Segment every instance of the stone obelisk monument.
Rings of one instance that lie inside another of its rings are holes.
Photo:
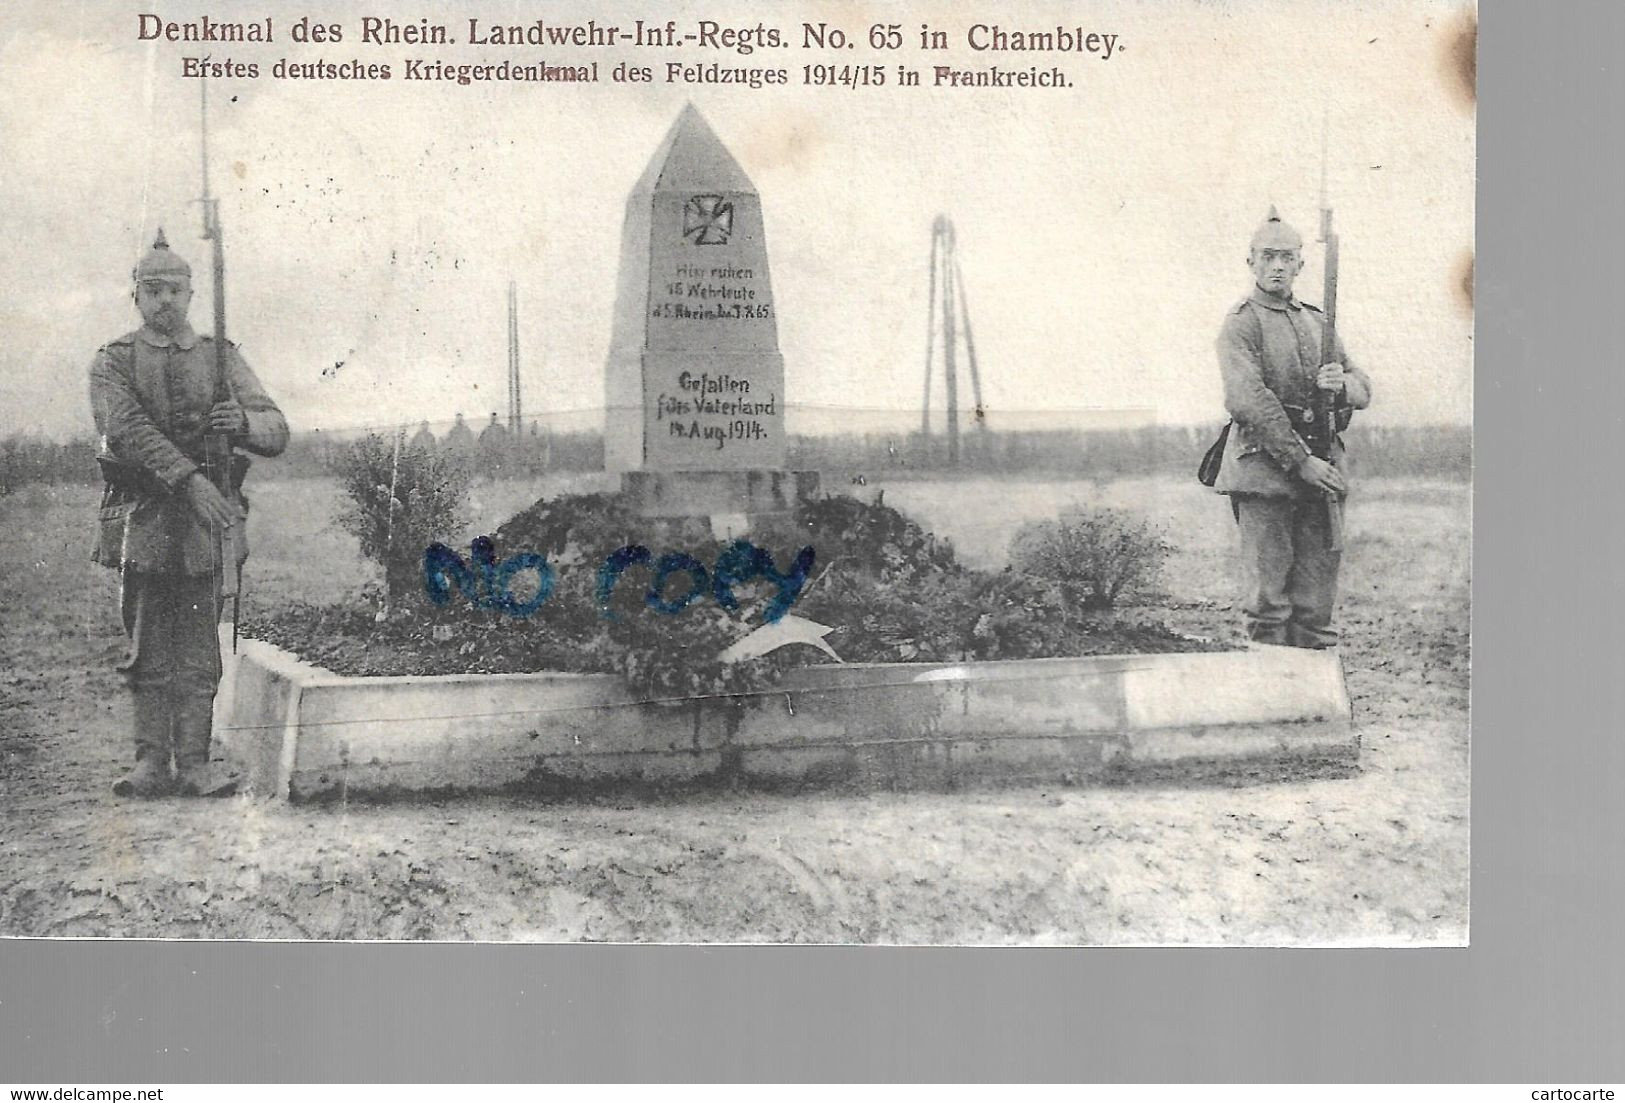
[[[678,117],[630,194],[626,208],[612,340],[606,374],[605,469],[622,473],[622,489],[645,515],[737,517],[789,511],[797,499],[816,492],[816,474],[786,471],[784,372],[760,200],[753,184],[692,104]]]

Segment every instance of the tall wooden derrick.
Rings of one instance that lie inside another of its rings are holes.
[[[945,215],[938,215],[933,222],[930,255],[928,302],[928,326],[921,430],[923,441],[930,445],[933,365],[940,355],[946,404],[946,427],[949,465],[957,465],[959,461],[959,394],[958,357],[962,333],[965,359],[968,364],[977,426],[985,431],[986,423],[973,333],[962,273],[957,255],[953,222]]]
[[[518,328],[517,293],[516,282],[510,281],[507,294],[508,380],[508,426],[512,439],[517,441],[521,432],[522,414]]]

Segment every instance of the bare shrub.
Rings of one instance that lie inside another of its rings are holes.
[[[1075,609],[1101,609],[1116,606],[1120,599],[1148,588],[1156,579],[1172,548],[1153,526],[1137,516],[1117,510],[1072,507],[1056,518],[1024,523],[1010,541],[1010,563],[1016,571],[1057,583],[1062,599]]]
[[[412,445],[401,437],[391,438],[371,434],[355,443],[336,466],[345,501],[336,520],[343,529],[359,538],[361,552],[384,568],[385,592],[391,602],[422,587],[422,556],[430,543],[453,540],[467,523],[464,515],[471,475],[463,461],[446,451]]]

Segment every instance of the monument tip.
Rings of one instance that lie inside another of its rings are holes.
[[[691,100],[682,109],[649,164],[634,193],[655,190],[704,190],[716,192],[755,192],[754,185]]]

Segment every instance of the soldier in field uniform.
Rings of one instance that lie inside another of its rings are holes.
[[[1250,637],[1258,642],[1313,648],[1336,646],[1333,620],[1340,552],[1328,549],[1327,494],[1347,494],[1342,440],[1316,441],[1315,391],[1325,392],[1338,412],[1339,429],[1347,424],[1348,410],[1366,408],[1372,399],[1369,377],[1350,362],[1338,338],[1332,362],[1321,364],[1323,314],[1292,295],[1292,284],[1304,266],[1302,238],[1272,210],[1252,238],[1247,262],[1254,281],[1251,293],[1227,313],[1217,344],[1226,405],[1235,425],[1227,441],[1214,489],[1231,497],[1249,575],[1245,612]]]
[[[121,572],[121,613],[129,641],[129,655],[122,665],[134,692],[134,769],[114,785],[115,792],[128,796],[205,795],[222,791],[209,770],[213,701],[222,671],[217,628],[223,572],[238,570],[248,551],[244,528],[246,505],[235,478],[231,494],[222,494],[204,473],[205,434],[225,434],[235,446],[269,457],[282,452],[289,436],[284,417],[234,347],[228,347],[221,379],[212,338],[195,334],[187,319],[192,294],[190,266],[170,250],[162,233],[135,268],[133,297],[144,325],[100,348],[90,369],[91,407],[101,439],[105,486],[95,561]],[[232,561],[223,562],[222,536],[229,542]]]

